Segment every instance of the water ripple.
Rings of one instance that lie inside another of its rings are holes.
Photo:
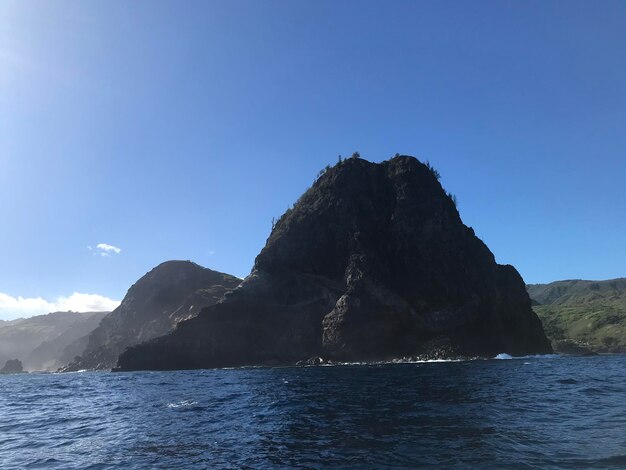
[[[260,368],[172,372],[51,374],[0,376],[0,463],[2,468],[171,468],[408,468],[425,466],[499,468],[621,468],[626,467],[626,445],[622,431],[626,426],[626,367],[623,355],[582,358],[529,357],[521,360],[388,364],[266,369]]]

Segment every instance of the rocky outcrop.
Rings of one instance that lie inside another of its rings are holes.
[[[2,369],[0,369],[0,374],[9,374],[22,373],[24,372],[22,364],[20,360],[16,359],[12,359],[7,361]]]
[[[142,277],[129,289],[120,306],[104,318],[96,329],[90,334],[83,354],[62,371],[72,371],[90,369],[111,369],[116,363],[119,355],[128,347],[165,334],[171,331],[179,321],[194,317],[202,308],[215,303],[228,291],[234,289],[242,280],[238,278],[202,267],[189,261],[169,261],[159,265]]]
[[[494,356],[502,351],[514,355],[552,352],[540,322],[533,311],[521,277],[512,266],[499,266],[489,250],[461,220],[452,197],[443,190],[433,169],[411,157],[400,156],[377,165],[355,157],[328,169],[276,224],[251,273],[238,288],[217,304],[204,309],[196,318],[180,323],[174,332],[128,350],[119,359],[119,369],[176,369],[268,364],[290,364],[316,357],[341,361],[383,360],[412,355],[443,355]]]

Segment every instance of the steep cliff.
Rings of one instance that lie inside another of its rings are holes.
[[[435,171],[411,157],[400,156],[376,165],[355,157],[328,169],[276,224],[251,273],[238,288],[217,304],[204,309],[196,318],[180,323],[173,333],[132,348],[119,358],[120,370],[194,368],[265,364],[286,364],[316,356],[337,360],[382,360],[411,355],[494,355],[501,352],[517,355],[552,351],[534,312],[521,277],[513,267],[498,265],[489,249],[462,223],[452,198],[442,189]]]
[[[83,354],[63,370],[72,371],[87,369],[111,369],[116,363],[119,355],[127,347],[169,333],[179,321],[194,317],[204,307],[216,303],[226,292],[235,288],[242,281],[233,276],[207,269],[189,261],[169,261],[159,265],[142,277],[129,289],[120,306],[104,318],[96,329],[90,334]]]

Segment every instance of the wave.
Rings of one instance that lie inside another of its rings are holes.
[[[299,366],[295,367],[324,367],[347,366],[375,366],[399,364],[412,364],[435,363],[451,363],[468,361],[478,359],[476,358],[462,358],[440,359],[429,359],[407,358],[401,358],[397,359],[393,359],[384,361],[335,362],[331,361],[320,364]]]
[[[166,406],[169,408],[173,409],[191,407],[197,405],[198,403],[197,401],[189,400],[183,400],[183,401],[172,403],[168,403]]]
[[[492,359],[501,360],[524,359],[552,359],[562,357],[558,354],[542,354],[532,355],[516,356],[512,356],[506,353],[501,353],[497,355]]]

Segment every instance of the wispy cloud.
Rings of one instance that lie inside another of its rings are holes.
[[[67,311],[71,310],[77,312],[102,311],[110,311],[119,306],[120,302],[101,295],[81,293],[75,292],[68,296],[62,296],[53,301],[49,301],[41,297],[25,298],[20,296],[16,297],[0,292],[0,319],[10,320],[18,318],[44,314],[56,311]]]
[[[108,244],[104,243],[100,243],[95,247],[99,250],[110,254],[111,253],[119,254],[121,252],[121,248]]]
[[[95,249],[91,246],[87,246],[88,250],[93,253],[94,256],[109,257],[113,254],[117,255],[121,253],[121,248],[105,243],[97,244]]]

